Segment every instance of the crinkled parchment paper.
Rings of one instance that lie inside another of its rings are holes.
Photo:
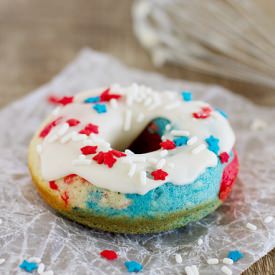
[[[0,267],[0,274],[21,274],[18,265],[22,260],[32,256],[41,257],[48,270],[53,270],[57,274],[125,274],[124,260],[139,260],[144,266],[144,274],[183,274],[185,265],[197,264],[201,274],[220,274],[221,264],[214,266],[207,265],[206,259],[210,257],[224,258],[229,250],[238,249],[244,253],[245,257],[231,267],[237,275],[275,246],[275,221],[265,225],[263,221],[266,216],[275,215],[275,122],[275,110],[259,107],[240,97],[220,87],[174,80],[155,74],[127,68],[112,57],[89,50],[84,50],[68,67],[49,83],[28,96],[8,106],[0,112],[0,150],[1,187],[0,198],[0,217],[3,221],[0,227],[0,258],[7,259]],[[158,234],[133,236],[104,233],[89,229],[60,217],[46,206],[40,198],[31,182],[26,160],[28,144],[32,135],[41,122],[53,107],[47,104],[46,98],[48,94],[65,95],[73,94],[81,90],[115,83],[128,84],[133,82],[142,83],[161,90],[172,90],[181,91],[184,87],[192,90],[196,99],[202,99],[227,112],[237,135],[237,148],[239,152],[241,167],[239,179],[230,198],[215,212],[202,220],[175,231]],[[119,252],[119,260],[110,263],[99,257],[99,252],[104,249],[113,249]],[[258,131],[251,130],[251,123],[257,117],[267,122],[268,127]],[[256,224],[258,228],[255,232],[246,228],[246,222]],[[181,253],[183,260],[181,264],[175,263],[175,253]],[[200,247],[197,242],[200,237],[204,240]]]

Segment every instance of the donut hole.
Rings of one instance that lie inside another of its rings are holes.
[[[142,154],[152,152],[157,150],[160,149],[160,144],[162,140],[161,138],[164,134],[166,130],[166,125],[170,124],[170,120],[167,119],[162,117],[157,117],[149,122],[144,129],[130,144],[130,145],[122,149],[128,149],[135,153],[136,154]]]

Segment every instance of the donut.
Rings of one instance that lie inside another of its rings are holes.
[[[135,84],[125,87],[116,84],[109,87],[90,90],[79,93],[74,96],[66,96],[61,98],[51,97],[50,101],[58,106],[42,124],[30,142],[28,160],[30,172],[38,191],[45,202],[62,215],[72,220],[96,229],[112,232],[137,234],[158,232],[175,229],[202,218],[215,210],[228,197],[238,174],[239,166],[237,153],[234,148],[235,136],[225,113],[204,102],[193,100],[191,92],[156,91],[148,87]]]

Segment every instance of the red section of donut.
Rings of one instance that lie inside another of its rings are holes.
[[[223,172],[220,189],[219,194],[219,199],[223,201],[227,198],[231,191],[237,177],[239,169],[239,163],[237,153],[235,150],[233,150],[234,156],[233,160],[226,166]]]

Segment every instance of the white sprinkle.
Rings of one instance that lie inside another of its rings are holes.
[[[272,222],[273,218],[272,216],[268,216],[264,219],[264,223],[268,224],[268,223]]]
[[[48,141],[50,143],[51,143],[57,140],[58,138],[59,137],[55,134],[53,134],[49,136]]]
[[[224,258],[223,261],[224,264],[232,265],[234,262],[231,258]]]
[[[86,134],[75,134],[77,135],[73,135],[72,138],[73,141],[82,141],[88,138]]]
[[[222,266],[221,271],[227,275],[232,275],[232,270],[230,269],[226,266]]]
[[[161,150],[160,152],[160,156],[163,157],[168,155],[168,150],[164,149],[166,150]]]
[[[57,134],[58,136],[62,136],[68,131],[69,127],[70,127],[68,123],[64,123],[59,129]]]
[[[144,106],[149,106],[152,102],[152,98],[150,97],[148,97],[144,102]]]
[[[175,167],[175,163],[171,162],[169,164],[168,162],[168,167],[170,167],[172,169],[176,168]]]
[[[34,262],[38,264],[42,261],[41,260],[39,257],[31,257],[27,260],[30,262]]]
[[[87,165],[91,164],[91,160],[87,159],[76,159],[72,161],[72,165],[77,166]]]
[[[37,270],[38,274],[42,274],[43,273],[45,269],[45,265],[42,263],[40,263]]]
[[[216,258],[211,258],[207,260],[207,263],[210,265],[215,265],[219,263],[219,260]]]
[[[110,101],[110,104],[113,109],[117,109],[118,105],[118,103],[116,99],[114,98],[113,97]]]
[[[50,271],[46,271],[40,274],[43,275],[53,275],[54,273],[51,269]]]
[[[52,113],[54,116],[58,115],[61,109],[60,107],[56,107],[52,112]]]
[[[252,123],[250,128],[252,129],[250,130],[256,131],[263,130],[267,127],[267,123],[261,119],[257,118],[255,119],[254,119]]]
[[[131,110],[127,110],[125,116],[124,131],[129,131],[131,127],[132,112]]]
[[[193,272],[192,268],[190,267],[192,266],[186,266],[185,269],[186,274],[189,275],[195,275]]]
[[[203,241],[200,237],[198,240],[198,244],[200,247],[203,243]]]
[[[134,152],[130,151],[132,150],[126,149],[125,152],[125,154],[130,155],[134,155]]]
[[[180,254],[176,254],[175,257],[176,262],[180,264],[181,262],[182,264],[182,258]]]
[[[192,265],[191,268],[194,275],[199,275],[199,271],[196,265]]]
[[[39,152],[39,155],[42,151],[42,146],[43,145],[39,144],[36,146],[36,150],[38,154]]]
[[[253,231],[257,230],[257,226],[253,224],[249,223],[247,223],[246,226],[247,228]]]
[[[167,124],[165,127],[165,130],[168,131],[171,129],[172,125],[171,124]]]
[[[139,113],[137,117],[137,122],[139,123],[143,121],[145,117],[143,113]]]
[[[176,102],[169,105],[166,105],[164,108],[164,109],[169,110],[170,110],[174,109],[180,106],[181,104],[181,102]]]
[[[192,154],[197,154],[202,151],[206,149],[207,148],[205,144],[201,144],[192,150]]]
[[[4,258],[0,258],[0,265],[4,263],[6,260]]]
[[[134,97],[133,96],[132,94],[127,94],[127,98],[126,103],[127,106],[131,106],[133,102]]]
[[[130,169],[128,173],[129,178],[130,177],[133,177],[134,173],[135,175],[137,165],[135,164],[131,164]]]
[[[141,171],[140,174],[140,181],[142,185],[145,185],[146,183],[146,171]]]
[[[176,136],[189,136],[190,132],[189,134],[189,131],[181,130],[172,130],[171,133],[171,135]]]
[[[78,134],[74,131],[67,134],[68,135],[63,136],[60,142],[63,144],[68,142],[70,140],[75,136]]]
[[[160,159],[157,164],[156,167],[158,169],[162,169],[164,166],[166,162],[166,160],[164,159]]]
[[[148,162],[151,164],[155,164],[159,161],[155,158],[148,158]]]
[[[78,159],[86,159],[86,156],[84,154],[80,154],[78,157]]]
[[[191,145],[195,144],[198,140],[198,137],[196,136],[191,137],[187,142],[187,145]]]

